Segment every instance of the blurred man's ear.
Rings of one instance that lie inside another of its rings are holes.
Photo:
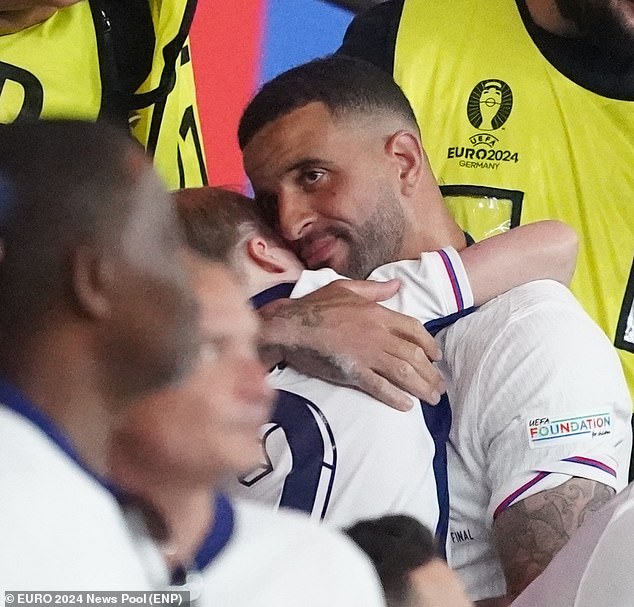
[[[111,308],[110,295],[114,281],[115,271],[113,261],[89,246],[79,246],[71,256],[70,264],[71,282],[74,298],[82,313],[95,318],[104,318],[108,316]]]

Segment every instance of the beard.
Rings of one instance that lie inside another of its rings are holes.
[[[379,193],[378,203],[372,215],[357,229],[355,234],[337,234],[349,244],[349,254],[342,272],[347,277],[355,279],[364,279],[378,266],[398,260],[404,238],[405,228],[405,216],[399,200],[390,192],[384,191]]]
[[[617,60],[622,61],[628,61],[634,58],[634,18],[628,14],[627,8],[628,0],[555,0],[558,10],[564,18],[574,23],[582,36]]]

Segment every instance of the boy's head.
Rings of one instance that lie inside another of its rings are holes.
[[[304,268],[297,257],[274,231],[251,199],[236,192],[217,187],[202,187],[181,190],[173,193],[188,244],[207,259],[227,264],[236,274],[250,295],[280,282],[296,280]]]

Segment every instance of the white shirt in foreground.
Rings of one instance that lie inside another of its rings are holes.
[[[383,594],[373,567],[364,554],[346,537],[312,522],[299,513],[284,511],[275,512],[257,504],[219,499],[216,503],[216,519],[214,527],[198,555],[197,564],[202,574],[202,587],[199,607],[377,607],[384,606]]]
[[[450,563],[464,581],[472,600],[506,594],[505,580],[492,543],[491,528],[496,514],[535,493],[556,487],[573,477],[592,479],[620,491],[626,486],[631,445],[630,420],[632,405],[619,361],[612,345],[567,289],[551,280],[530,283],[507,292],[438,334],[444,357],[441,368],[446,378],[453,417],[448,451],[451,516],[449,531]]]
[[[167,584],[167,571],[157,550],[148,544],[147,538],[134,538],[114,496],[94,477],[84,470],[54,438],[46,435],[45,431],[59,432],[52,424],[45,422],[45,429],[14,410],[0,404],[0,550],[0,593],[11,590],[107,590],[111,591],[150,590]]]
[[[625,607],[634,604],[634,555],[631,538],[634,527],[634,485],[630,485],[599,511],[590,516],[555,557],[541,575],[512,603],[512,607]]]

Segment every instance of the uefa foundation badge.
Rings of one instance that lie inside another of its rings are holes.
[[[527,431],[530,448],[551,447],[570,441],[593,439],[612,434],[612,411],[607,411],[583,416],[559,418],[547,417],[534,418],[527,420]]]

